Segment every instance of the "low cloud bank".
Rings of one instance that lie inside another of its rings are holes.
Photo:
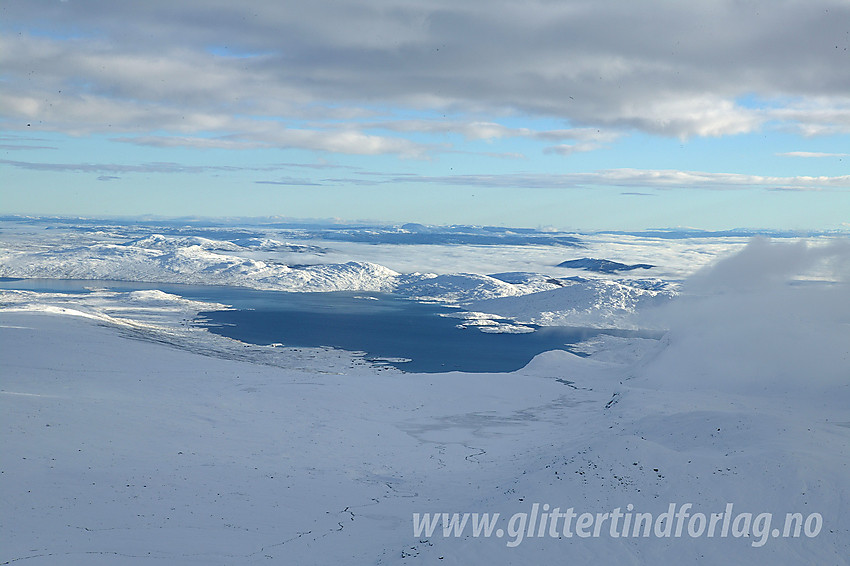
[[[646,322],[670,328],[664,347],[638,371],[639,379],[672,389],[712,389],[744,393],[780,393],[817,394],[825,390],[850,392],[850,241],[775,243],[763,238],[755,238],[737,254],[720,260],[695,274],[684,284],[682,296],[666,307],[647,313]]]

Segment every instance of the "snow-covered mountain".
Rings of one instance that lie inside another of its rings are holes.
[[[650,323],[669,331],[661,341],[603,334],[574,347],[584,358],[558,349],[540,354],[521,370],[508,373],[404,373],[334,348],[261,347],[228,339],[187,324],[199,311],[228,308],[156,289],[130,290],[91,282],[86,293],[20,290],[9,280],[0,291],[0,461],[5,517],[0,564],[67,564],[500,564],[596,563],[611,564],[848,564],[850,517],[846,511],[850,455],[850,365],[850,249],[845,241],[777,245],[758,241],[681,283],[676,280],[744,244],[610,237],[585,242],[588,254],[629,265],[652,262],[654,279],[602,272],[564,277],[563,247],[388,244],[385,230],[382,243],[339,241],[335,249],[318,249],[285,236],[224,229],[174,228],[173,233],[93,223],[91,230],[7,230],[0,232],[0,277],[109,279],[227,285],[293,291],[380,290],[459,306],[442,314],[468,332],[529,333],[528,323],[628,327]],[[440,525],[430,534],[415,534],[414,514],[499,513],[501,534],[474,536],[471,524],[457,537]],[[663,517],[671,504],[683,511],[681,536],[610,529],[615,511]],[[545,509],[584,514],[601,527],[594,537],[545,528]],[[727,511],[736,517],[728,535],[690,535]],[[782,535],[783,521],[796,512],[808,522],[805,535]],[[512,530],[513,517],[537,521]],[[429,227],[407,226],[407,232],[431,234]],[[759,518],[772,513],[774,532]],[[531,336],[486,337],[517,341]]]
[[[239,286],[290,291],[389,290],[398,274],[382,266],[367,262],[348,262],[341,264],[309,265],[295,269],[283,264],[259,260],[223,252],[236,251],[241,248],[234,243],[192,238],[168,238],[161,236],[153,236],[123,244],[98,244],[51,249],[40,251],[0,250],[0,276],[9,277],[73,279],[90,279]]]
[[[601,327],[631,328],[637,324],[633,319],[636,313],[643,308],[663,304],[676,295],[675,286],[661,281],[589,279],[578,278],[558,280],[560,284],[556,287],[520,297],[507,296],[474,301],[468,306],[472,309],[500,315],[520,322],[546,326],[569,325]]]
[[[219,240],[197,236],[174,236],[152,234],[122,242],[113,236],[108,243],[94,236],[89,242],[76,238],[68,245],[7,245],[0,248],[0,277],[107,280],[240,286],[259,289],[301,292],[354,291],[378,291],[393,292],[413,299],[471,306],[474,310],[515,318],[520,321],[544,325],[579,325],[606,326],[621,324],[638,306],[674,292],[673,287],[657,280],[651,286],[642,280],[612,280],[552,277],[548,274],[532,272],[503,272],[490,275],[477,273],[402,273],[370,261],[327,262],[303,264],[297,262],[301,257],[314,259],[321,257],[322,249],[315,246],[285,243],[271,238],[239,238]]]
[[[119,293],[103,290],[77,295],[7,291],[0,295],[0,447],[5,523],[0,562],[19,564],[254,564],[548,564],[553,562],[619,564],[848,564],[850,520],[847,510],[850,446],[848,359],[850,340],[850,248],[839,242],[823,246],[754,244],[682,285],[683,293],[658,311],[659,320],[670,331],[662,341],[600,336],[582,346],[583,358],[557,349],[541,354],[520,370],[509,373],[402,373],[368,364],[336,349],[250,346],[195,329],[169,327],[202,306],[156,290]],[[570,308],[579,316],[588,305],[613,316],[640,309],[642,296],[664,301],[663,282],[575,278],[554,279],[531,273],[499,273],[495,276],[382,275],[378,269],[368,280],[393,280],[415,292],[469,297],[546,284],[554,288],[479,300],[456,312],[458,323],[490,329],[500,321],[475,306],[514,308],[518,316],[536,309]],[[499,514],[498,531],[476,537],[471,522],[458,532],[439,520],[457,513]],[[83,262],[90,268],[124,255],[107,246]],[[49,253],[18,249],[17,270]],[[596,534],[575,516],[569,529],[554,509],[595,520]],[[415,515],[438,518],[431,533],[416,532]],[[87,255],[71,246],[64,253],[69,266]],[[831,280],[812,281],[812,270],[829,272]],[[638,529],[638,516],[649,514],[649,529]],[[784,529],[797,513],[802,530]],[[152,259],[177,251],[148,250]],[[194,245],[180,250],[205,259]],[[206,260],[211,273],[228,272]]]

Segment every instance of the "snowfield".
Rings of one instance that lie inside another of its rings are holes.
[[[397,273],[382,266],[365,262],[308,266],[296,269],[287,266],[211,251],[195,244],[184,247],[153,248],[107,244],[95,244],[90,246],[33,253],[7,252],[1,259],[0,276],[13,277],[71,279],[89,279],[175,283],[232,285],[266,289],[293,291],[376,290],[388,289]]]
[[[675,295],[674,286],[658,281],[627,280],[623,281],[601,279],[597,280],[579,278],[578,280],[559,280],[559,286],[531,294],[515,297],[503,297],[472,301],[469,306],[475,309],[510,318],[517,321],[545,326],[570,325],[596,327],[635,328],[634,315],[641,309],[666,303]]]
[[[640,305],[676,295],[676,283],[651,278],[605,277],[590,279],[568,273],[582,271],[559,268],[555,264],[539,265],[545,272],[497,272],[490,274],[464,272],[442,273],[415,271],[401,273],[375,262],[350,259],[340,263],[329,261],[329,256],[346,259],[314,245],[285,243],[269,238],[237,238],[218,240],[196,236],[168,236],[154,234],[138,238],[129,238],[116,233],[93,232],[88,240],[79,233],[61,233],[63,242],[55,241],[60,232],[56,229],[46,241],[43,234],[26,234],[0,242],[0,277],[133,281],[233,286],[296,292],[355,291],[379,291],[394,292],[413,299],[467,306],[493,314],[512,317],[522,322],[544,325],[631,326],[628,320]],[[492,253],[491,248],[461,249],[469,258],[469,263],[483,268],[501,266],[506,259],[498,254],[485,265],[481,261]],[[409,256],[419,257],[423,265],[429,265],[434,245],[406,247]],[[372,253],[372,244],[360,244],[357,252]],[[527,256],[529,250],[517,250],[518,255]],[[438,256],[446,252],[442,247],[436,247]],[[530,294],[533,300],[516,300]],[[320,263],[301,263],[309,258]]]
[[[202,303],[159,291],[94,291],[86,295],[8,290],[0,292],[0,491],[2,496],[0,564],[404,564],[683,563],[848,564],[850,553],[850,412],[850,250],[845,240],[779,243],[757,240],[682,282],[622,277],[577,278],[502,264],[482,274],[401,272],[367,261],[292,267],[191,241],[160,248],[129,245],[112,232],[97,244],[79,237],[65,247],[31,239],[4,239],[0,276],[116,277],[264,285],[277,281],[291,289],[382,289],[462,304],[457,321],[483,330],[503,325],[500,316],[539,324],[544,313],[553,313],[550,323],[626,324],[669,330],[662,340],[600,336],[580,346],[587,358],[560,351],[545,352],[516,373],[408,374],[339,350],[245,345],[184,325],[197,311],[228,306]],[[607,523],[598,537],[550,536],[543,526],[509,534],[509,517],[545,508],[610,515],[615,509],[662,515],[670,506],[691,503],[690,515],[720,513],[731,504],[736,515],[773,513],[771,529],[755,523],[741,536],[611,536]],[[414,533],[414,513],[500,513],[503,536],[474,536],[469,526],[460,536]],[[822,518],[816,536],[779,537],[786,512]],[[614,260],[661,264],[637,255]]]

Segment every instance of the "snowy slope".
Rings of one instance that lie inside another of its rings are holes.
[[[596,315],[602,325],[609,325],[623,318],[621,314],[632,313],[637,305],[660,294],[670,296],[672,288],[657,282],[652,286],[641,280],[573,280],[532,272],[503,272],[490,275],[471,273],[401,273],[368,261],[326,262],[305,265],[283,260],[303,252],[313,258],[317,252],[315,247],[281,243],[275,240],[251,238],[227,241],[191,236],[176,237],[154,234],[124,242],[85,242],[75,238],[71,245],[37,245],[27,242],[0,248],[0,277],[141,281],[148,282],[226,285],[285,291],[390,291],[415,299],[467,305],[473,303],[476,310],[512,317],[539,324],[585,324]],[[486,301],[535,294],[531,301]],[[267,251],[262,260],[253,255],[260,249]]]
[[[72,295],[5,292],[0,307],[0,479],[3,495],[1,564],[415,564],[682,563],[847,564],[850,553],[850,415],[850,268],[850,252],[843,241],[821,247],[756,243],[685,283],[682,293],[646,319],[671,330],[662,342],[605,338],[584,346],[588,359],[557,351],[542,354],[512,374],[406,374],[370,366],[338,351],[250,346],[178,326],[182,317],[203,306],[158,291]],[[731,503],[738,513],[773,513],[776,528],[787,513],[820,514],[824,526],[815,537],[775,538],[770,530],[736,537],[613,537],[604,528],[597,538],[535,536],[473,536],[413,535],[413,513],[530,513],[534,503],[596,515],[628,508],[660,515],[672,504],[693,503],[692,513],[717,513]],[[546,305],[521,306],[570,289],[587,293],[575,308],[598,301],[598,312],[628,311],[630,297],[620,282],[574,281],[566,287],[487,301],[509,301],[518,312],[533,313]],[[498,289],[537,278],[502,276],[451,280],[448,289]],[[828,283],[805,279],[814,272],[831,274]],[[483,313],[457,320],[494,320]],[[161,252],[148,249],[153,266]]]
[[[675,287],[659,281],[622,281],[581,278],[577,280],[559,280],[559,286],[527,296],[492,298],[471,302],[469,308],[508,317],[520,322],[542,325],[566,325],[600,327],[634,328],[640,324],[634,319],[637,311],[668,302],[675,294]]]
[[[671,390],[653,384],[658,371],[667,382],[669,371],[651,360],[634,366],[578,358],[564,352],[547,352],[515,374],[380,375],[374,368],[345,366],[326,352],[300,370],[208,357],[149,341],[130,340],[85,319],[9,312],[0,313],[0,338],[6,350],[0,383],[2,472],[4,498],[2,562],[22,561],[32,564],[251,564],[271,561],[302,564],[510,564],[567,561],[650,564],[666,561],[707,563],[846,564],[850,526],[842,501],[846,498],[850,439],[846,416],[847,390],[814,388],[808,397],[769,396],[714,389]],[[533,503],[573,507],[579,512],[603,513],[631,504],[642,512],[662,513],[670,503],[694,503],[694,512],[717,512],[731,502],[742,512],[820,512],[826,527],[816,538],[770,539],[758,548],[747,538],[573,538],[527,537],[512,549],[504,538],[413,536],[412,513],[433,512],[529,513]]]
[[[283,265],[212,251],[199,245],[179,246],[159,246],[160,242],[155,240],[156,247],[144,247],[136,245],[96,244],[87,246],[35,252],[9,251],[0,252],[0,276],[36,278],[94,279],[245,286],[254,288],[293,291],[387,290],[398,274],[379,265],[365,262],[353,262],[307,266],[296,269]]]

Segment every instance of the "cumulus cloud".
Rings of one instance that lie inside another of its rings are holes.
[[[795,100],[784,105],[770,110],[766,113],[769,118],[782,124],[786,129],[809,137],[827,135],[845,134],[850,133],[850,97],[845,94],[839,94],[827,97],[814,95],[803,100]]]
[[[561,119],[575,127],[599,129],[613,134],[632,129],[673,137],[716,136],[751,132],[771,122],[811,135],[850,131],[850,75],[835,71],[847,65],[849,5],[841,0],[733,1],[700,0],[686,3],[569,0],[564,2],[489,0],[416,2],[325,0],[297,4],[265,0],[247,2],[150,0],[139,4],[98,0],[39,3],[11,0],[4,2],[4,36],[0,42],[0,63],[7,78],[0,87],[2,117],[7,128],[28,120],[42,128],[66,132],[140,131],[144,144],[155,130],[184,135],[186,145],[213,144],[198,132],[243,133],[240,139],[217,144],[275,144],[333,151],[416,154],[424,149],[360,131],[335,132],[332,121],[341,116],[366,118],[382,107],[508,116],[516,113]],[[457,132],[471,140],[521,135],[545,137],[547,132],[525,133],[492,123],[459,124]],[[272,118],[291,120],[318,119],[317,132],[282,134],[279,141],[259,127]],[[406,125],[389,118],[383,128],[432,132],[443,127],[430,119]],[[739,101],[752,93],[771,102],[769,112]],[[554,145],[552,151],[570,153],[590,146]],[[235,129],[233,115],[254,125]],[[19,31],[37,28],[38,36]]]

